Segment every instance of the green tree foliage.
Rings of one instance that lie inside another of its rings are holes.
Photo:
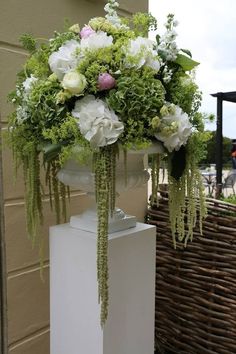
[[[210,138],[206,143],[207,146],[206,147],[207,152],[205,157],[202,161],[202,163],[207,164],[211,164],[216,163],[216,131],[211,131],[213,132],[210,132],[211,137]],[[223,143],[222,156],[223,164],[227,164],[231,163],[231,158],[230,154],[232,143],[231,144],[231,139],[227,137],[223,137]]]

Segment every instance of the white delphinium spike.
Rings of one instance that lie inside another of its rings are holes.
[[[164,34],[160,39],[160,43],[158,48],[163,52],[165,53],[166,59],[168,61],[173,61],[176,59],[178,52],[179,51],[176,43],[175,40],[177,36],[177,31],[176,33],[175,28],[178,24],[178,22],[174,20],[174,15],[170,13],[167,17],[167,23],[165,24],[166,30]]]
[[[129,28],[123,24],[122,23],[120,18],[117,13],[117,8],[119,7],[119,3],[117,1],[113,0],[108,0],[107,4],[105,5],[104,9],[107,14],[105,16],[106,19],[114,26],[118,28]]]

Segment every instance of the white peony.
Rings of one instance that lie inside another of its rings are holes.
[[[161,131],[155,134],[155,137],[162,142],[169,152],[171,152],[174,150],[178,151],[182,145],[186,144],[189,136],[191,135],[192,130],[192,126],[190,122],[187,114],[183,112],[179,106],[172,105],[173,111],[165,116],[162,117],[162,121],[161,125],[162,125]]]
[[[120,122],[117,116],[114,111],[109,108],[105,102],[100,99],[96,99],[93,95],[88,95],[82,99],[76,101],[74,109],[71,114],[76,118],[78,118],[78,124],[81,132],[84,136],[90,143],[93,148],[100,147],[115,143],[120,135],[124,130],[124,126],[122,122]]]
[[[49,57],[49,65],[51,69],[57,76],[60,81],[62,80],[64,75],[69,71],[75,69],[78,63],[79,59],[76,54],[76,50],[80,48],[80,43],[75,40],[70,40],[68,41],[67,41],[61,46],[57,52],[53,52]]]
[[[28,95],[30,92],[32,88],[33,83],[35,83],[38,79],[32,75],[26,79],[22,84],[23,87],[26,94]]]
[[[100,31],[99,31],[90,35],[89,37],[81,39],[81,49],[84,50],[96,50],[102,48],[108,47],[112,45],[113,43],[113,38],[112,36],[108,36],[106,32]]]
[[[125,63],[126,67],[135,67],[139,68],[145,65],[150,67],[157,71],[158,71],[160,67],[160,63],[157,57],[158,55],[156,50],[154,50],[154,42],[151,40],[140,36],[133,40],[130,40],[127,48],[126,49],[126,54]]]
[[[75,70],[74,70],[67,72],[64,76],[62,82],[62,87],[67,90],[72,94],[77,95],[81,94],[84,90],[87,84],[87,82],[85,76],[82,74],[81,74]]]

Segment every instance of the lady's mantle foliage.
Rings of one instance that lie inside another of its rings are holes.
[[[169,171],[172,171],[173,160],[178,166],[178,157],[182,159],[176,179],[170,176],[170,204],[173,235],[177,232],[184,239],[183,214],[187,206],[188,214],[188,237],[191,236],[196,217],[196,204],[192,201],[201,191],[196,166],[196,143],[200,124],[197,112],[200,102],[200,94],[190,72],[198,63],[192,60],[191,55],[188,51],[179,49],[176,43],[176,24],[173,15],[168,15],[165,34],[156,36],[156,42],[145,37],[150,29],[157,29],[156,20],[149,14],[136,14],[129,20],[120,18],[117,13],[118,2],[109,0],[105,7],[106,17],[93,18],[81,30],[77,23],[63,33],[55,32],[54,37],[45,43],[40,43],[28,35],[22,36],[22,43],[29,50],[30,55],[18,77],[16,89],[10,96],[16,108],[11,116],[9,126],[9,134],[17,167],[23,165],[26,189],[27,221],[29,234],[35,240],[38,225],[42,218],[42,192],[40,188],[40,156],[42,154],[50,196],[54,195],[56,213],[65,212],[64,198],[67,190],[56,178],[57,171],[76,146],[80,146],[80,158],[93,153],[99,223],[98,228],[98,270],[99,292],[102,304],[102,324],[104,324],[107,314],[108,295],[107,290],[107,237],[108,215],[114,210],[115,192],[115,169],[118,144],[125,150],[149,147],[157,139],[163,143],[169,162]],[[155,167],[153,185],[157,178],[158,163],[154,163]],[[185,206],[184,197],[187,190],[189,201]]]

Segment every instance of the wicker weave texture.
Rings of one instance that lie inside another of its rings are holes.
[[[168,201],[167,196],[161,198],[157,209],[150,209],[148,213],[148,222],[157,226],[156,286],[156,318],[155,322],[156,340],[159,348],[172,349],[172,353],[195,354],[230,354],[236,353],[236,206],[214,200],[207,200],[208,208],[208,216],[204,223],[203,236],[201,236],[198,229],[194,230],[194,240],[188,244],[187,249],[178,243],[177,250],[173,249],[172,240],[168,218]]]

